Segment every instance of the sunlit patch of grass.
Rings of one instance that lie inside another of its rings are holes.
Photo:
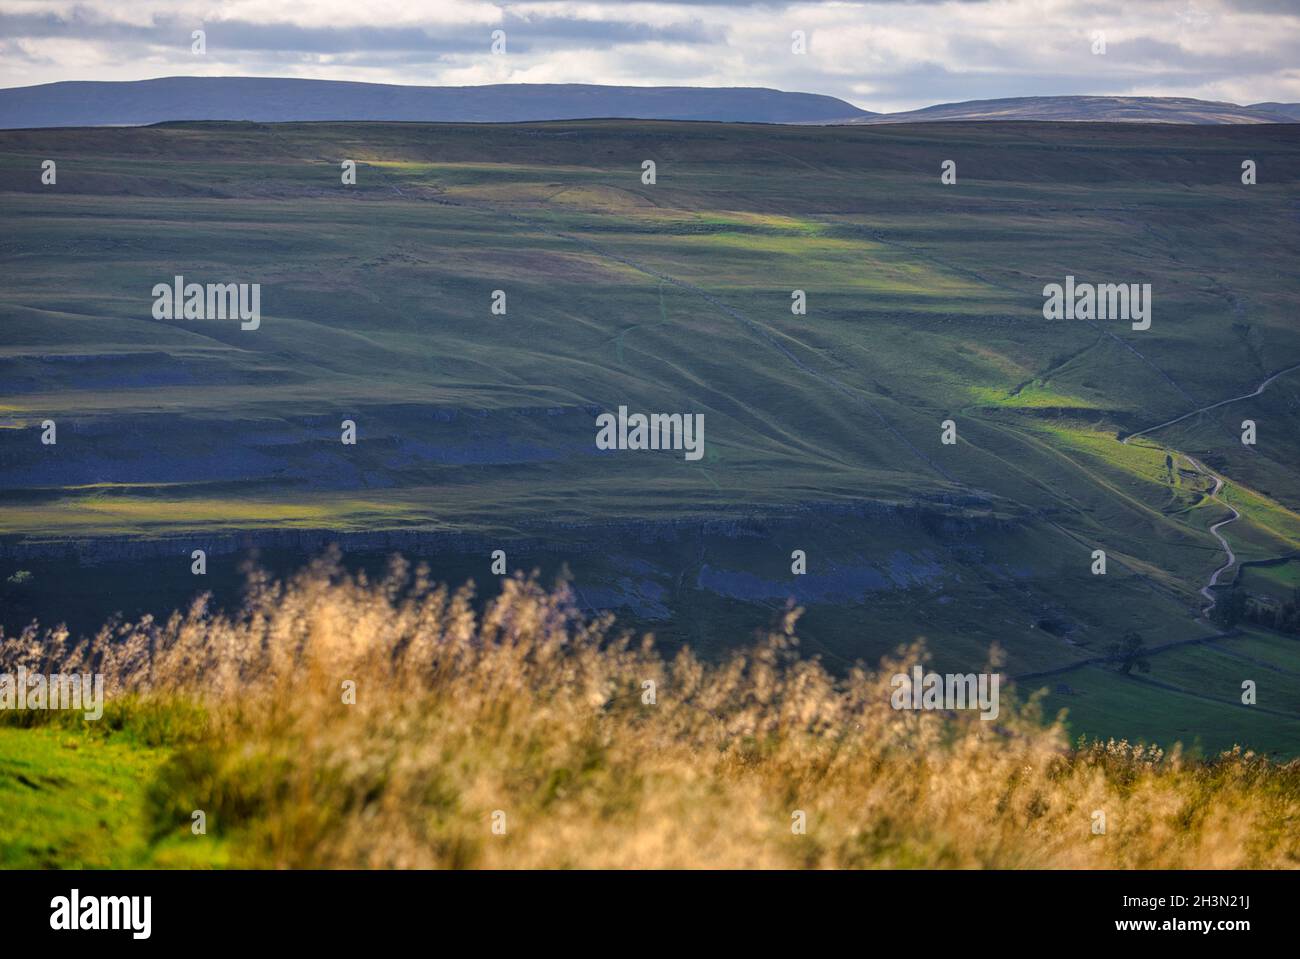
[[[969,385],[967,389],[972,398],[981,405],[1014,409],[1054,408],[1059,409],[1098,409],[1102,407],[1087,398],[1058,392],[1040,384],[1032,383],[1017,391],[1008,390],[982,385]]]
[[[143,846],[142,787],[165,757],[160,751],[142,750],[121,742],[97,742],[56,728],[22,729],[0,725],[0,817],[0,864],[7,867],[80,868],[124,867],[134,865],[132,853]]]
[[[99,723],[86,723],[80,714],[0,713],[0,823],[0,868],[41,868],[78,869],[223,867],[229,861],[218,837],[194,835],[190,810],[156,835],[160,820],[145,813],[149,790],[170,759],[175,741],[195,742],[194,706],[186,702],[158,701],[111,709]],[[39,716],[44,720],[27,726],[13,722],[15,718]],[[177,733],[177,724],[192,726],[189,733]]]
[[[744,211],[709,211],[695,215],[701,223],[722,227],[737,226],[768,233],[811,237],[826,233],[826,228],[823,224],[804,218],[766,213],[760,213]]]
[[[338,528],[360,527],[380,516],[391,517],[415,510],[415,505],[376,501],[351,497],[323,498],[310,502],[257,499],[200,497],[181,499],[119,495],[99,485],[91,495],[62,499],[48,504],[19,504],[0,509],[0,532],[65,529],[103,533],[140,531],[163,526],[182,526],[190,528],[238,528],[263,525],[316,528],[323,526]]]
[[[1225,484],[1219,498],[1240,511],[1242,515],[1291,549],[1300,549],[1300,515],[1274,500],[1239,483],[1231,481]]]
[[[1119,443],[1113,431],[1082,423],[1062,420],[1034,424],[1034,429],[1051,435],[1054,445],[1067,451],[1085,454],[1098,461],[1150,482],[1163,484],[1167,475],[1166,462],[1167,451],[1162,447],[1139,439],[1127,444]]]

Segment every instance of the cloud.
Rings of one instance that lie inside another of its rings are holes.
[[[595,0],[396,0],[374,5],[345,0],[69,0],[0,0],[0,86],[72,79],[134,79],[177,74],[291,76],[418,84],[540,81],[650,85],[765,86],[835,95],[871,110],[902,110],[958,99],[1076,93],[1193,96],[1249,102],[1300,99],[1300,24],[1294,0],[1083,0],[868,0],[827,3],[768,0],[650,0],[624,3]],[[207,54],[191,53],[190,32],[207,30]],[[506,31],[507,55],[493,56],[490,33]],[[790,34],[799,29],[808,37],[807,54],[793,53]],[[1105,56],[1091,53],[1095,30],[1106,35]]]

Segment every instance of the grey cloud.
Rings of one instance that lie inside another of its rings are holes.
[[[1300,8],[1295,0],[1224,0],[1225,4],[1229,7],[1247,12],[1288,14],[1293,17],[1300,17]]]
[[[824,8],[813,34],[870,21],[872,11],[889,11],[888,22],[910,38],[896,50],[882,49],[885,64],[844,73],[844,63],[819,63],[816,57],[772,57],[792,12],[811,5],[787,0],[681,0],[657,3],[656,23],[643,22],[621,4],[592,1],[610,20],[579,19],[512,3],[485,4],[500,13],[499,22],[386,25],[376,5],[375,26],[331,26],[294,22],[293,6],[267,0],[256,15],[204,23],[210,60],[233,74],[272,76],[292,71],[328,77],[328,71],[350,72],[349,78],[398,83],[482,82],[481,61],[498,26],[508,33],[509,69],[533,70],[549,78],[582,83],[664,82],[679,85],[774,86],[841,97],[869,109],[890,109],[967,99],[1036,95],[1121,94],[1146,87],[1198,95],[1208,87],[1256,90],[1258,99],[1296,99],[1290,72],[1300,59],[1300,31],[1280,29],[1278,13],[1295,13],[1300,0],[1204,0],[1146,6],[1126,0],[1086,0],[1070,7],[1060,23],[1047,22],[1034,0],[980,11],[992,0],[971,0],[962,8],[977,15],[956,17],[934,10],[935,0],[876,0]],[[4,12],[7,0],[0,0],[0,47],[7,83],[23,83],[25,74],[51,79],[96,79],[76,63],[51,62],[56,39],[78,39],[96,45],[100,71],[129,76],[135,64],[167,62],[177,73],[191,69],[190,32],[201,22],[169,12],[142,24],[120,20],[107,0],[87,0],[65,14]],[[1087,32],[1113,22],[1127,27],[1112,37],[1105,58],[1091,56]],[[1045,60],[1036,43],[1056,49],[1066,28],[1078,37],[1078,47]],[[616,56],[566,57],[566,51],[618,48]],[[1206,13],[1204,23],[1179,11]],[[210,10],[218,16],[224,4],[212,0]],[[1001,26],[1015,27],[1013,43]],[[934,45],[916,42],[933,34]],[[1224,41],[1207,46],[1206,36]]]
[[[491,29],[506,29],[510,49],[523,53],[545,44],[551,49],[585,45],[595,42],[606,44],[660,42],[701,44],[725,40],[725,30],[696,21],[658,26],[626,20],[597,21],[563,17],[525,17],[507,11],[501,23],[493,27],[481,25],[430,28],[412,27],[311,27],[282,22],[256,22],[245,20],[215,20],[204,22],[174,17],[157,17],[147,26],[100,17],[79,6],[67,17],[51,14],[0,14],[0,34],[10,38],[69,38],[162,45],[189,44],[191,31],[201,25],[207,32],[208,46],[233,51],[277,51],[332,54],[353,51],[416,51],[458,53],[488,45]]]

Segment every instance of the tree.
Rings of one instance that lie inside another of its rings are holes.
[[[1123,674],[1128,675],[1135,668],[1141,673],[1150,673],[1150,663],[1143,654],[1144,650],[1144,641],[1140,633],[1128,630],[1118,642],[1112,643],[1109,649],[1110,656],[1117,661],[1116,669]]]
[[[1241,589],[1233,588],[1217,601],[1212,613],[1212,617],[1216,623],[1226,628],[1231,628],[1243,619],[1247,610],[1246,594]]]

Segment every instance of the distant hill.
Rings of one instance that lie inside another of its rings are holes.
[[[1251,105],[1248,109],[1264,111],[1273,114],[1286,115],[1291,121],[1300,122],[1300,103],[1263,102]]]
[[[0,90],[0,128],[139,125],[176,120],[244,120],[262,122],[342,120],[477,122],[511,122],[595,118],[613,118],[783,123],[832,123],[873,116],[835,97],[760,88],[635,87],[564,84],[510,84],[456,87],[407,86],[307,79],[236,77],[172,77],[132,82],[71,81]]]
[[[1186,98],[1078,96],[1050,96],[979,100],[935,105],[914,111],[866,116],[849,121],[853,123],[887,123],[941,121],[980,121],[1003,120],[1029,121],[1154,122],[1194,124],[1284,123],[1300,121],[1300,104],[1264,103],[1248,106]]]
[[[1300,104],[1260,103],[1248,106],[1186,98],[1074,96],[1023,97],[942,104],[891,115],[867,111],[831,96],[756,88],[638,87],[567,84],[507,84],[455,87],[409,86],[307,79],[239,77],[172,77],[132,82],[71,81],[0,90],[0,128],[128,126],[187,120],[239,120],[261,122],[326,121],[513,122],[607,118],[806,124],[865,124],[941,121],[1070,121],[1220,124],[1300,122]]]

